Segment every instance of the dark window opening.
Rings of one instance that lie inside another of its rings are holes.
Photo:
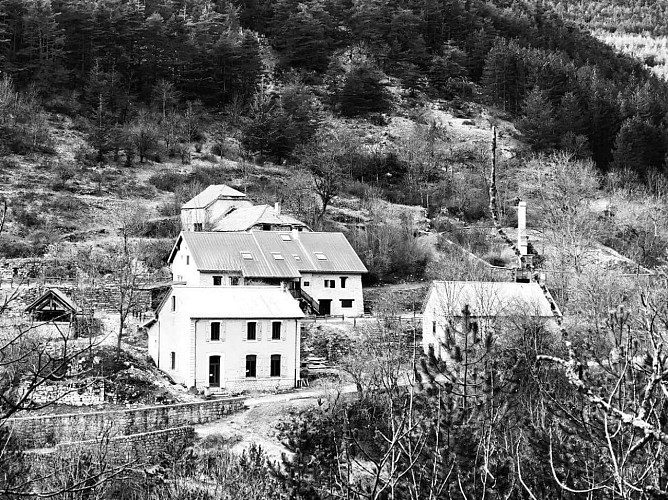
[[[201,223],[194,223],[194,231],[197,232],[202,232],[203,230],[203,224]]]
[[[240,283],[240,278],[238,277],[230,277],[230,285],[233,286],[238,286]]]
[[[220,326],[221,326],[220,322],[212,322],[211,325],[210,339],[213,341],[219,341],[220,339]]]
[[[281,322],[273,322],[272,325],[272,339],[275,340],[280,340],[281,338],[281,326],[282,326]]]
[[[176,364],[176,354],[175,352],[171,352],[170,355],[170,368],[171,370],[175,370]]]
[[[310,282],[308,281],[304,281],[303,284],[304,287],[310,286]]]
[[[265,231],[271,231],[271,225],[269,224],[263,224],[262,226],[262,230]]]
[[[344,308],[352,308],[353,306],[353,299],[341,299],[341,307]]]
[[[173,296],[171,298],[171,311],[176,311],[176,298],[177,297]]]
[[[256,340],[257,327],[257,323],[255,322],[248,322],[247,325],[247,340]]]
[[[346,283],[347,277],[340,277],[340,284],[341,288],[346,288]]]
[[[216,286],[221,286],[222,284],[222,276],[213,276],[213,285]]]
[[[270,376],[275,377],[280,377],[281,373],[281,356],[279,355],[271,355],[270,372]]]
[[[257,356],[255,355],[247,355],[246,358],[246,377],[256,377],[256,370]]]

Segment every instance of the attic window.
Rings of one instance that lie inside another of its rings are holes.
[[[301,262],[301,257],[299,255],[295,254],[293,254],[294,260],[299,262],[300,260]]]
[[[281,234],[281,239],[284,241],[290,241],[292,240],[290,235],[288,234]]]
[[[253,257],[251,252],[242,252],[244,251],[240,252],[243,259],[246,260],[253,260]]]
[[[272,252],[272,255],[275,260],[284,260],[284,258],[282,254],[278,253]]]
[[[324,253],[320,252],[315,252],[315,257],[316,255],[317,260],[319,260],[323,261],[328,260],[326,255]]]

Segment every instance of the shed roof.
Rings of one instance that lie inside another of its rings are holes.
[[[187,243],[198,271],[240,271],[245,277],[266,278],[296,278],[301,276],[301,272],[364,273],[368,271],[342,233],[287,232],[273,231],[257,231],[255,232],[182,232],[177,241],[169,257],[169,263],[173,262],[183,240]],[[242,253],[250,253],[251,259],[244,259]]]
[[[62,305],[64,310],[68,310],[74,313],[78,312],[78,308],[77,304],[60,290],[56,288],[50,288],[27,306],[25,311],[30,312],[38,309],[45,304],[52,297],[59,303]]]
[[[186,309],[190,318],[251,319],[298,319],[304,317],[297,301],[289,293],[280,287],[257,286],[184,287],[173,287],[170,295],[175,295],[181,303],[179,307]],[[156,313],[157,316],[168,301],[164,301]]]
[[[214,231],[246,231],[259,224],[268,224],[282,226],[307,227],[306,224],[288,215],[276,213],[275,208],[268,205],[257,205],[253,206],[243,207],[238,208],[217,221],[214,226]]]
[[[551,305],[539,283],[496,282],[454,281],[433,281],[425,301],[425,308],[434,308],[445,316],[461,316],[464,306],[468,305],[473,316],[482,317],[510,316],[527,315],[541,317],[550,317],[561,314],[557,308],[554,312]]]
[[[211,185],[183,205],[181,209],[192,209],[205,208],[218,199],[237,199],[241,198],[245,199],[246,195],[226,185],[223,184],[219,185]]]

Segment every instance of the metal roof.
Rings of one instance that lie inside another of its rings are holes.
[[[178,287],[173,287],[170,295],[174,295],[180,303],[179,307],[186,311],[191,318],[250,319],[254,318],[275,319],[298,319],[304,317],[297,301],[286,291],[279,287],[257,286],[201,287]],[[159,309],[156,314],[160,313]]]
[[[75,313],[79,310],[77,304],[60,290],[56,288],[50,288],[27,306],[25,311],[30,312],[36,309],[46,301],[50,296],[55,296],[57,302],[59,302],[63,305],[64,309]]]
[[[302,272],[363,273],[368,271],[342,233],[329,233],[265,231],[253,232],[182,232],[177,241],[170,255],[169,262],[173,261],[180,247],[181,241],[186,241],[198,271],[240,271],[245,277],[258,278],[299,278]],[[242,252],[250,252],[253,260],[247,260],[242,257]],[[323,253],[327,260],[317,260],[316,253]]]
[[[468,305],[473,316],[482,317],[511,316],[526,315],[542,317],[550,317],[554,316],[550,302],[546,297],[539,283],[495,282],[453,281],[433,281],[425,301],[425,308],[435,308],[436,312],[445,316],[462,316],[463,306]]]
[[[214,231],[246,231],[259,224],[268,224],[282,226],[291,226],[306,227],[306,224],[289,215],[281,214],[276,214],[275,208],[268,205],[257,205],[253,206],[238,208],[216,222],[214,226]]]
[[[205,208],[218,199],[231,199],[246,198],[246,195],[226,185],[222,184],[220,185],[210,185],[203,191],[184,204],[181,208],[184,209],[192,209]]]

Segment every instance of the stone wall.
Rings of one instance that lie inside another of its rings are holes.
[[[74,383],[45,383],[35,388],[30,394],[30,398],[34,403],[43,404],[55,403],[74,406],[91,406],[103,404],[105,399],[105,389],[104,380],[100,379],[92,382],[84,381],[78,384]]]
[[[146,407],[142,408],[57,415],[47,415],[8,419],[6,423],[14,439],[26,448],[36,448],[51,447],[64,442],[77,442],[98,439],[102,436],[119,436],[137,434],[214,421],[243,408],[244,398],[228,398],[200,402]]]
[[[56,459],[80,458],[84,451],[89,453],[93,461],[97,459],[102,460],[108,465],[152,463],[156,457],[166,451],[177,452],[185,447],[190,446],[194,442],[195,432],[191,425],[125,436],[118,436],[107,439],[102,438],[88,441],[61,443],[48,450],[27,451],[24,456],[33,466],[46,465]]]

